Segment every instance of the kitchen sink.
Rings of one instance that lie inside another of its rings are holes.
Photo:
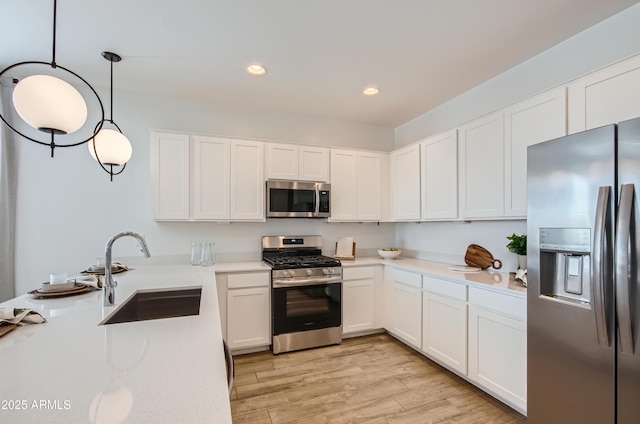
[[[189,287],[187,288],[175,288],[156,290],[144,290],[138,291],[98,325],[104,325],[129,322],[197,315],[199,315],[202,287]]]

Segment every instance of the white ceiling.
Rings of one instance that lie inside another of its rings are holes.
[[[103,50],[113,51],[123,56],[123,61],[114,65],[115,88],[162,94],[218,104],[244,105],[375,125],[396,127],[634,4],[634,0],[292,0],[58,0],[57,63],[78,73],[97,86],[108,86],[109,64],[99,55]],[[53,0],[4,0],[2,24],[0,28],[0,67],[26,60],[51,61],[51,31]],[[259,78],[249,76],[244,69],[253,61],[265,63],[269,74]],[[380,87],[380,95],[373,97],[362,96],[362,89],[370,83]]]

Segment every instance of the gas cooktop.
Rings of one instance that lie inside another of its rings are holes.
[[[321,236],[266,236],[262,238],[262,252],[263,260],[274,269],[292,269],[301,268],[334,267],[341,266],[340,261],[334,258],[322,255],[322,251]]]

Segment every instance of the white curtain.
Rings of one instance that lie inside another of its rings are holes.
[[[15,267],[14,263],[15,229],[17,186],[17,150],[15,145],[16,138],[12,131],[0,120],[0,302],[7,300],[15,296]],[[0,81],[0,109],[3,117],[8,118],[11,112],[9,103],[13,87],[12,78],[2,77]]]

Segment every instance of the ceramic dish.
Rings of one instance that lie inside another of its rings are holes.
[[[75,281],[68,281],[65,283],[51,284],[48,282],[43,283],[41,288],[37,292],[43,293],[47,293],[67,291],[74,288],[75,284]]]
[[[380,256],[385,259],[393,259],[397,257],[401,254],[401,250],[400,249],[392,250],[384,249],[380,249],[377,251]]]

